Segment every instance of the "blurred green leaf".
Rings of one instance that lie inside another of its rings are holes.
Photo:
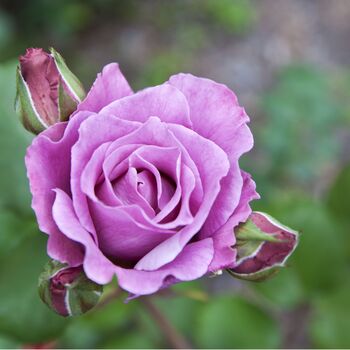
[[[250,1],[246,0],[222,0],[218,1],[214,0],[206,0],[201,3],[201,6],[205,9],[212,18],[212,19],[225,28],[231,31],[239,33],[245,31],[251,27],[256,18],[256,13],[254,8]]]
[[[173,325],[174,325],[176,329],[186,337],[191,338],[193,337],[193,327],[195,327],[196,321],[196,316],[201,308],[208,304],[185,297],[174,296],[172,297],[157,298],[157,305],[162,311]]]
[[[41,343],[56,338],[63,330],[69,320],[58,316],[50,310],[42,302],[39,297],[37,288],[38,276],[47,260],[46,251],[46,240],[44,235],[37,233],[22,241],[20,245],[14,250],[5,255],[0,258],[0,332],[26,343]]]
[[[205,306],[197,316],[197,323],[192,326],[197,342],[197,346],[201,348],[278,348],[281,340],[278,327],[275,321],[268,315],[257,307],[238,296],[228,296],[224,297],[217,297]]]
[[[257,283],[252,285],[255,289],[266,297],[270,300],[277,306],[277,305],[284,308],[290,308],[294,307],[298,304],[305,299],[305,293],[303,292],[303,288],[297,275],[295,269],[287,267],[279,271],[277,275],[270,279],[261,283]]]
[[[70,324],[69,324],[64,333],[59,339],[59,348],[84,349],[97,348],[97,346],[102,339],[101,338],[100,330],[96,330],[93,328],[88,326],[83,322],[80,321],[80,318],[74,318]]]
[[[9,349],[20,348],[20,346],[21,344],[17,341],[13,339],[3,335],[0,332],[0,349]]]
[[[8,63],[0,65],[0,124],[0,183],[0,204],[4,206],[19,210],[25,213],[30,213],[30,199],[28,183],[26,177],[26,172],[24,162],[24,158],[26,147],[30,144],[31,136],[23,128],[16,115],[14,109],[15,85],[15,63]]]
[[[345,283],[341,285],[331,293],[312,300],[312,304],[314,308],[312,315],[310,331],[315,348],[349,348],[350,344],[349,320],[350,310],[350,284],[348,278],[350,271],[347,271],[347,274],[345,278]]]
[[[143,88],[148,85],[152,85],[151,86],[160,84],[166,81],[171,75],[176,73],[181,70],[181,68],[184,64],[184,55],[176,52],[166,52],[156,55],[153,60],[146,66],[144,68],[139,79],[135,84],[137,88]]]
[[[33,234],[34,232],[37,233],[37,226],[36,222],[33,217],[19,217],[18,214],[4,208],[0,208],[0,226],[1,230],[0,237],[0,257],[5,255],[12,251],[19,246],[22,241]]]
[[[345,119],[331,86],[330,79],[322,72],[308,66],[290,66],[282,71],[274,88],[264,97],[263,104],[267,120],[265,124],[257,134],[258,140],[258,147],[265,152],[263,166],[270,184],[279,185],[284,185],[288,182],[311,187],[315,184],[318,178],[336,158],[340,147],[336,132],[340,130],[345,124]]]
[[[104,343],[102,348],[109,349],[154,349],[155,345],[148,335],[144,331],[143,333],[139,332],[134,332],[130,333],[123,333],[116,336],[115,339],[112,339]]]
[[[347,165],[338,175],[330,189],[328,194],[327,203],[329,210],[338,218],[345,221],[346,223],[350,224],[350,200],[349,202],[350,194],[350,165]]]

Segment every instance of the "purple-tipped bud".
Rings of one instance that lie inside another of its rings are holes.
[[[39,294],[42,300],[53,310],[60,315],[66,317],[80,315],[87,312],[96,305],[103,291],[103,287],[88,279],[85,274],[81,266],[77,267],[69,267],[56,261],[51,260],[46,266],[39,278]]]
[[[20,63],[17,72],[17,85],[16,108],[24,126],[28,130],[37,134],[52,125],[60,121],[66,121],[75,110],[78,103],[84,98],[85,93],[79,81],[67,67],[62,57],[53,49],[51,49],[51,54],[47,53],[41,48],[32,48],[27,50],[25,55],[20,57],[19,61]]]
[[[259,212],[253,212],[248,220],[236,229],[236,243],[235,247],[237,250],[237,261],[235,267],[228,270],[233,276],[243,279],[254,281],[259,281],[264,280],[278,272],[285,264],[287,260],[293,252],[298,243],[298,233],[280,223],[267,214]]]

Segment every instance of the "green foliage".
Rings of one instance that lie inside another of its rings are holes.
[[[14,110],[15,84],[15,63],[8,63],[0,66],[0,125],[0,184],[0,206],[13,208],[24,213],[30,213],[30,199],[28,185],[24,163],[24,157],[26,148],[29,144],[31,138],[30,134],[25,131],[21,125]]]
[[[306,299],[302,284],[295,270],[293,265],[291,268],[289,267],[282,269],[277,275],[270,279],[262,283],[258,283],[254,285],[255,290],[260,293],[262,296],[266,297],[268,301],[273,303],[278,309],[291,309],[299,304]]]
[[[256,13],[253,6],[251,2],[247,0],[222,0],[218,1],[212,0],[206,0],[201,3],[205,11],[212,17],[212,19],[225,28],[233,32],[239,33],[245,31],[251,27],[256,18]]]
[[[143,88],[148,85],[149,86],[157,85],[162,83],[166,81],[171,75],[181,71],[181,66],[183,66],[184,58],[177,53],[166,52],[168,53],[159,54],[143,71],[137,83],[135,84],[137,88]]]
[[[333,92],[330,79],[326,75],[315,69],[308,66],[292,66],[283,70],[274,89],[266,95],[263,101],[263,106],[267,120],[261,131],[257,134],[258,144],[264,153],[263,169],[265,169],[265,175],[269,182],[273,180],[282,185],[287,182],[310,187],[334,162],[340,149],[340,145],[335,133],[340,130],[345,123],[344,116],[339,106],[337,97]]]
[[[350,194],[350,165],[348,165],[340,171],[329,191],[328,196],[327,204],[329,209],[331,213],[341,220],[342,220],[350,225],[350,200],[349,202]]]
[[[0,256],[0,332],[26,343],[38,343],[47,341],[53,339],[61,333],[68,321],[56,315],[43,304],[38,296],[37,283],[39,274],[47,259],[45,251],[46,240],[44,236],[36,231],[29,237],[24,239],[16,249]],[[13,232],[13,234],[21,235],[21,232]]]
[[[13,339],[6,336],[3,336],[0,332],[0,349],[5,349],[18,348],[20,347],[20,343],[17,341]]]
[[[238,296],[231,296],[217,297],[208,304],[198,315],[198,327],[195,334],[199,348],[278,348],[281,340],[276,322],[262,310]]]
[[[349,322],[350,300],[350,285],[347,274],[343,283],[335,290],[331,293],[312,300],[312,303],[314,311],[312,315],[311,324],[311,334],[315,348],[348,348],[350,343]]]

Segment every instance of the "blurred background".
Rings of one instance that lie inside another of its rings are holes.
[[[22,129],[13,111],[16,58],[28,47],[55,47],[88,89],[103,65],[112,61],[118,62],[134,90],[166,81],[170,74],[182,71],[204,76],[226,84],[234,91],[250,116],[255,140],[255,149],[242,158],[241,166],[253,175],[262,199],[254,203],[254,209],[263,210],[302,233],[300,245],[285,270],[268,282],[256,283],[235,280],[226,274],[176,286],[173,292],[159,294],[152,299],[164,315],[188,341],[195,348],[350,348],[350,340],[350,39],[350,1],[346,0],[130,0],[126,1],[100,0],[0,0],[0,348],[12,347],[115,348],[159,348],[171,346],[139,299],[124,305],[123,297],[81,317],[67,320],[56,316],[38,299],[37,278],[47,258],[45,254],[46,236],[39,234],[31,208],[23,158],[32,137]]]

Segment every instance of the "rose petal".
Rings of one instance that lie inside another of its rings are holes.
[[[231,165],[229,173],[222,181],[222,188],[202,229],[203,237],[208,237],[225,223],[229,218],[238,204],[243,182],[241,176],[238,160],[241,155],[251,149],[253,145],[253,138],[249,129],[246,125],[249,119],[244,110],[238,104],[237,98],[233,92],[223,84],[219,84],[209,79],[199,78],[189,74],[178,74],[170,78],[169,83],[175,86],[184,93],[188,101],[190,108],[190,114],[193,125],[193,129],[201,135],[213,141],[228,153]]]
[[[79,129],[79,138],[72,148],[71,159],[72,167],[70,177],[73,202],[76,213],[84,228],[86,228],[89,232],[94,233],[95,231],[91,218],[85,194],[81,191],[81,176],[86,164],[93,154],[97,147],[107,142],[113,141],[139,128],[139,124],[138,123],[122,120],[116,117],[104,115],[97,115],[83,122]]]
[[[97,246],[89,233],[83,228],[76,215],[73,206],[71,198],[66,193],[59,189],[55,189],[56,197],[52,209],[54,219],[61,232],[67,237],[75,242],[81,243],[85,247],[84,264],[84,269],[88,277],[97,283],[101,284],[105,284],[111,281],[115,271],[115,266],[105,257]]]
[[[192,127],[191,120],[189,114],[189,108],[185,97],[179,90],[168,84],[165,84],[149,88],[136,93],[135,94],[113,102],[109,105],[102,109],[103,113],[115,115],[122,119],[134,121],[145,122],[149,117],[154,116],[165,122],[177,123],[188,127]]]
[[[169,83],[179,89],[186,97],[190,110],[190,117],[193,124],[193,130],[202,136],[213,141],[229,153],[235,148],[232,144],[232,136],[240,126],[249,120],[243,109],[238,104],[237,98],[233,92],[226,86],[215,82],[209,79],[196,77],[190,74],[185,74],[181,73],[173,76],[169,79]]]
[[[80,111],[87,111],[98,112],[105,106],[114,101],[124,97],[132,94],[133,92],[125,78],[121,72],[117,63],[112,63],[107,65],[103,68],[102,72],[98,74],[96,79],[86,98],[80,103],[77,110]]]
[[[78,266],[82,264],[84,257],[84,253],[83,246],[76,242],[71,240],[61,233],[55,223],[55,228],[52,228],[48,239],[47,250],[49,256],[53,259],[61,262],[66,263],[70,266]]]
[[[114,274],[117,274],[119,284],[122,288],[136,295],[142,295],[154,293],[161,288],[170,278],[181,281],[197,279],[206,273],[213,256],[213,244],[211,239],[207,239],[187,245],[173,262],[164,266],[157,271],[149,272],[139,271],[132,269],[124,269],[114,265],[104,256],[95,244],[88,232],[81,226],[75,214],[71,200],[63,191],[56,190],[56,199],[53,208],[53,215],[61,231],[71,239],[84,245],[85,249],[84,269],[87,276],[92,280],[98,283],[103,284],[110,282]]]
[[[36,137],[28,148],[25,160],[27,170],[27,174],[30,184],[30,189],[33,197],[32,206],[37,216],[40,229],[46,233],[50,233],[50,229],[56,225],[53,225],[51,210],[55,197],[52,189],[58,187],[68,192],[70,191],[69,184],[70,162],[69,156],[71,148],[78,136],[77,129],[81,122],[92,114],[85,112],[76,115],[69,124],[65,123],[58,123],[49,128]]]
[[[137,174],[137,177],[138,185],[137,189],[140,194],[150,205],[154,210],[157,206],[157,188],[156,181],[153,175],[150,171],[146,170],[143,170]]]
[[[239,204],[234,213],[227,222],[212,236],[214,244],[214,252],[215,250],[214,258],[210,265],[209,270],[214,271],[234,266],[236,259],[236,250],[232,248],[235,243],[234,228],[241,222],[246,221],[251,213],[251,209],[249,203],[252,200],[260,198],[255,190],[256,186],[250,175],[242,171],[243,185],[242,191]]]
[[[169,124],[168,127],[174,135],[179,141],[179,146],[186,150],[190,156],[198,166],[198,170],[201,177],[204,194],[202,203],[197,212],[192,223],[185,227],[175,235],[162,243],[141,259],[135,268],[150,271],[155,270],[164,265],[172,261],[182,250],[188,242],[200,229],[207,217],[214,201],[220,190],[220,181],[227,173],[229,169],[229,162],[225,153],[221,148],[209,140],[205,139],[193,131],[180,125]]]

